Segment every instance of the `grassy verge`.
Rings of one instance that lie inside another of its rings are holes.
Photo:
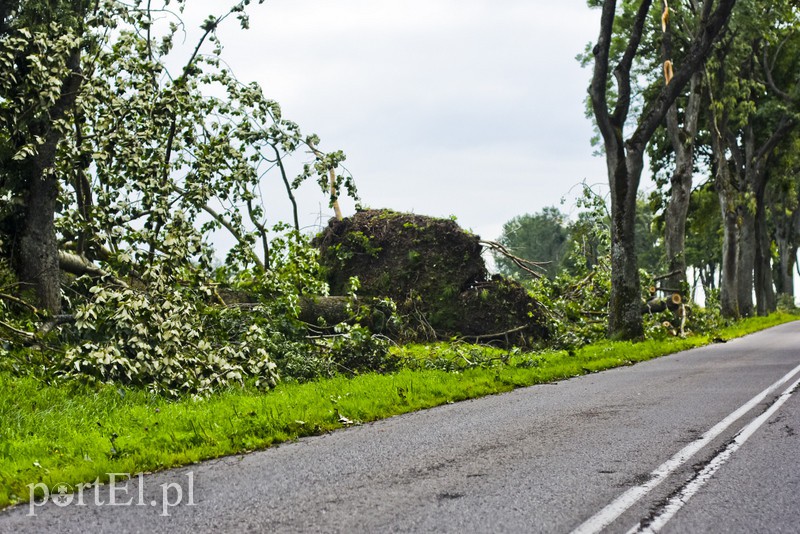
[[[204,399],[165,400],[142,391],[106,386],[95,388],[73,384],[46,385],[33,378],[0,373],[0,507],[29,500],[29,484],[42,482],[51,487],[59,483],[74,484],[107,478],[106,473],[137,473],[163,469],[216,457],[255,450],[303,436],[325,432],[356,422],[365,422],[456,401],[507,391],[519,387],[559,380],[578,375],[642,361],[712,342],[706,335],[686,338],[639,342],[602,342],[571,352],[524,353],[490,352],[485,364],[453,372],[423,369],[425,360],[432,356],[470,362],[471,354],[434,347],[417,346],[401,350],[412,367],[390,375],[367,374],[353,378],[337,378],[302,384],[283,384],[268,393],[241,387]],[[792,315],[776,314],[769,317],[745,320],[717,334],[726,340],[798,318]]]

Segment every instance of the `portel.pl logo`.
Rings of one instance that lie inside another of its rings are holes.
[[[91,503],[95,506],[139,506],[160,507],[160,516],[169,516],[169,509],[179,505],[194,506],[194,473],[190,471],[186,475],[185,483],[171,482],[160,484],[161,491],[159,497],[148,500],[145,499],[145,486],[142,472],[132,477],[129,473],[106,473],[109,480],[107,484],[101,484],[99,478],[92,483],[78,484],[74,487],[65,483],[58,483],[50,487],[43,483],[28,484],[30,496],[28,516],[35,516],[37,508],[46,505],[48,501],[59,507],[74,506],[87,506]],[[134,477],[138,479],[138,491],[134,493],[127,485]],[[42,497],[35,501],[37,490],[42,492]],[[107,486],[107,491],[100,492],[100,486]]]

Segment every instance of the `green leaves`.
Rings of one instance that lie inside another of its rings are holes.
[[[7,200],[0,208],[0,253],[8,241],[2,233],[17,214],[15,205],[25,202],[23,174],[16,167],[34,157],[50,132],[58,132],[54,167],[47,170],[60,180],[58,212],[54,214],[59,245],[106,277],[81,278],[69,288],[69,310],[75,322],[60,325],[56,336],[67,352],[63,360],[54,357],[47,367],[75,376],[137,384],[168,393],[203,393],[251,378],[266,386],[276,382],[274,354],[306,354],[319,348],[303,339],[306,333],[296,322],[300,294],[326,294],[314,251],[297,231],[297,216],[292,227],[277,219],[264,198],[277,196],[272,185],[277,177],[297,214],[293,191],[308,179],[318,181],[324,196],[332,201],[342,192],[357,196],[352,177],[340,166],[346,158],[341,151],[323,152],[315,135],[304,135],[297,124],[285,118],[278,103],[267,98],[258,84],[240,82],[221,59],[221,45],[215,31],[232,14],[246,29],[248,0],[228,5],[220,16],[208,16],[200,27],[204,34],[185,48],[175,36],[183,27],[178,15],[188,3],[99,0],[88,13],[81,2],[31,2],[12,17],[10,29],[0,37],[0,196]],[[67,63],[81,47],[81,83],[73,105],[57,117],[51,113],[72,70]],[[253,310],[221,307],[217,284],[243,288],[264,300]],[[379,350],[382,344],[361,331],[343,332],[342,351]],[[234,244],[227,250],[214,251],[209,232],[226,231]],[[308,153],[298,177],[289,176],[284,159],[303,157]],[[57,13],[40,24],[41,10],[52,6]],[[333,194],[327,182],[330,172],[335,175]],[[339,350],[328,346],[322,351],[328,355]]]
[[[112,287],[90,286],[91,298],[76,308],[76,344],[67,351],[63,367],[68,374],[86,376],[105,382],[112,381],[144,386],[157,392],[175,395],[182,393],[205,394],[222,386],[242,382],[245,376],[256,378],[265,387],[274,384],[278,378],[267,348],[273,346],[270,329],[252,323],[242,311],[237,309],[215,310],[205,303],[209,288],[202,285],[193,288],[181,287],[180,281],[162,268],[148,273],[146,290]],[[243,325],[235,331],[229,328],[232,319]],[[257,317],[264,310],[252,310],[252,314]]]

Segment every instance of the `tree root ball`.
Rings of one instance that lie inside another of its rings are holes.
[[[366,297],[388,297],[394,300],[407,326],[403,334],[406,339],[449,339],[455,337],[507,345],[527,345],[548,335],[540,304],[519,284],[496,276],[489,279],[478,237],[460,228],[454,221],[386,210],[365,210],[342,220],[331,220],[328,226],[313,242],[320,250],[320,259],[333,295],[346,295],[350,278],[357,277],[360,281],[358,295]]]

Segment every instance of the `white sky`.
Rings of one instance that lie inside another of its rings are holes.
[[[268,97],[281,103],[285,117],[298,123],[305,134],[318,133],[323,151],[342,149],[347,155],[346,167],[354,176],[364,205],[443,217],[455,215],[462,226],[489,240],[499,237],[503,223],[517,215],[534,213],[551,204],[572,215],[582,180],[601,191],[608,191],[604,159],[592,155],[592,124],[583,111],[591,70],[581,68],[575,57],[598,37],[600,10],[587,8],[585,0],[268,0],[261,6],[254,0],[250,6],[251,30],[242,31],[235,20],[228,20],[218,33],[225,47],[223,56],[242,82],[258,81]],[[300,224],[308,229],[326,224],[333,212],[316,184],[308,184],[299,192]],[[220,15],[236,0],[189,0],[184,20],[195,29],[208,14]],[[268,204],[275,221],[291,221],[291,210],[278,177],[272,176],[274,197]],[[304,154],[294,162],[294,175],[309,156]],[[654,184],[644,175],[640,189],[653,190]],[[345,216],[355,211],[352,203],[344,203]]]
[[[461,225],[490,240],[498,237],[503,223],[518,214],[531,213],[570,197],[563,210],[570,211],[579,182],[606,183],[604,160],[591,155],[592,124],[584,115],[584,100],[591,72],[582,68],[574,58],[599,31],[599,10],[590,10],[582,0],[270,0],[262,5],[250,5],[251,29],[243,32],[232,19],[220,31],[225,58],[242,81],[259,81],[268,97],[281,103],[285,117],[298,123],[305,133],[318,133],[323,150],[342,149],[347,155],[346,166],[355,178],[364,205],[375,208],[383,207],[435,216],[456,216]],[[326,197],[311,185],[300,196],[301,225],[314,225],[330,216]],[[220,13],[226,1],[190,0],[188,9],[201,16]],[[275,176],[276,217],[289,221],[290,212]],[[352,204],[345,206],[345,215],[353,212]]]

